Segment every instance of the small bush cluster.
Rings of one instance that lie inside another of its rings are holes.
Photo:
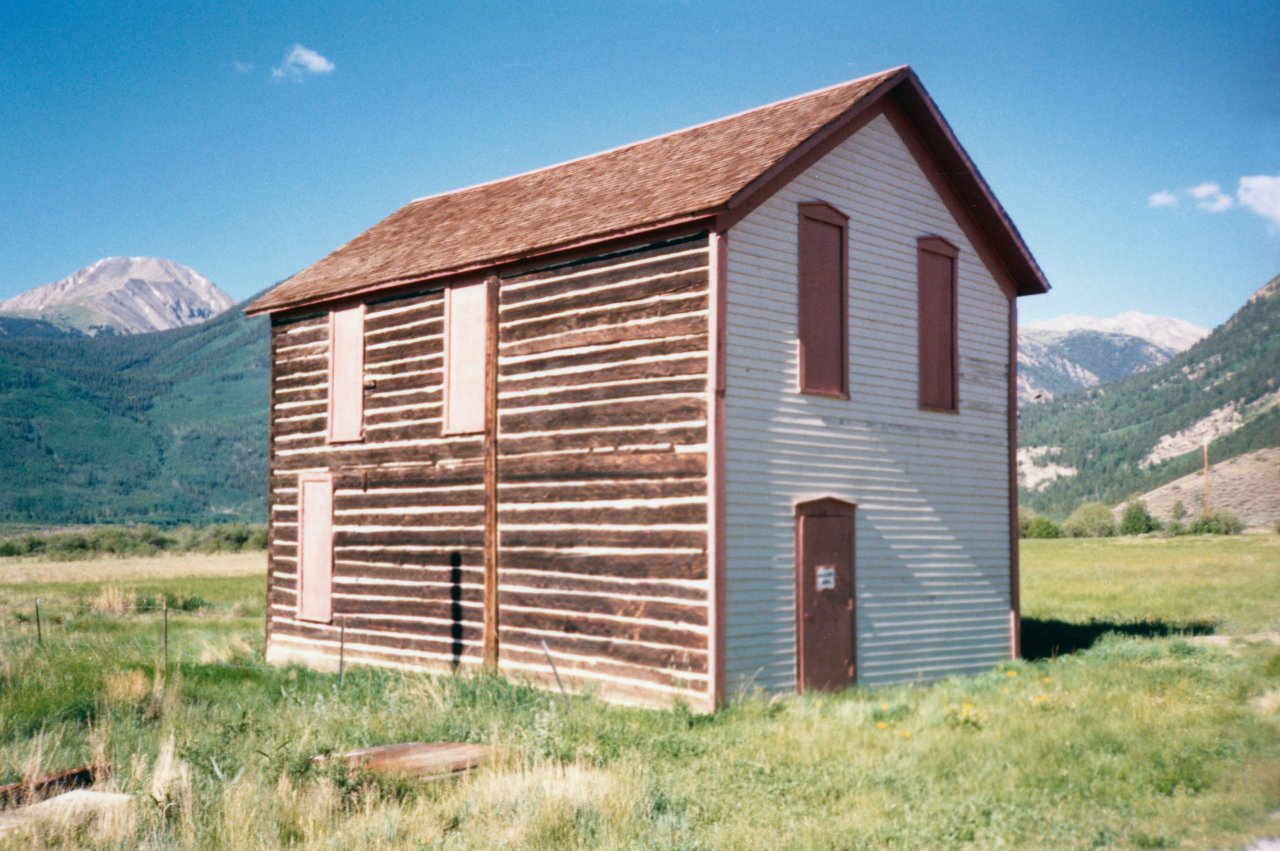
[[[195,552],[208,553],[248,551],[266,549],[267,533],[265,525],[221,524],[201,527],[186,526],[165,530],[149,525],[101,527],[83,531],[64,532],[45,535],[28,534],[0,540],[0,557],[39,556],[57,560],[70,560],[106,555],[152,555],[164,552],[175,553]]]
[[[1191,522],[1187,528],[1189,534],[1214,534],[1227,535],[1238,534],[1243,531],[1244,525],[1238,516],[1231,512],[1225,511],[1217,511],[1201,515]]]
[[[1109,507],[1102,502],[1086,502],[1073,511],[1064,523],[1062,529],[1067,536],[1075,538],[1086,537],[1091,538],[1115,536],[1117,529]]]

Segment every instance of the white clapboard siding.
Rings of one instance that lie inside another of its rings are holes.
[[[857,663],[860,683],[924,679],[985,669],[1010,655],[1007,416],[1008,302],[888,121],[881,115],[733,227],[728,238],[727,392],[725,405],[727,570],[725,623],[726,681],[729,692],[750,687],[787,691],[795,687],[794,504],[829,495],[856,503]],[[840,400],[797,394],[797,203],[825,200],[849,215],[850,400]],[[919,411],[917,406],[917,237],[938,234],[958,245],[959,416]]]

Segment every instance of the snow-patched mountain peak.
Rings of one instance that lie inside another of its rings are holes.
[[[1211,330],[1187,321],[1173,317],[1152,315],[1136,311],[1130,311],[1111,318],[1101,318],[1083,315],[1063,315],[1053,319],[1021,323],[1020,330],[1040,339],[1052,339],[1054,335],[1064,335],[1083,330],[1126,335],[1144,340],[1162,348],[1181,353],[1209,334]]]
[[[193,269],[170,260],[152,257],[108,257],[97,261],[61,280],[32,289],[14,298],[0,301],[0,313],[37,318],[90,333],[136,334],[198,324],[219,314],[235,304],[231,297]]]

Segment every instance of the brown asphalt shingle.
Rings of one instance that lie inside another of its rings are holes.
[[[662,225],[721,210],[731,197],[902,69],[890,70],[677,132],[519,176],[414,201],[264,295],[248,308],[251,312],[270,311],[483,266],[574,243]]]

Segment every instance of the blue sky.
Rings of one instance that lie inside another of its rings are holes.
[[[61,277],[105,255],[159,255],[194,267],[240,299],[286,278],[413,198],[534,168],[672,130],[900,64],[912,64],[1022,232],[1056,290],[1019,303],[1023,319],[1142,310],[1215,326],[1280,269],[1280,6],[1273,2],[1189,3],[685,3],[637,1],[624,3],[432,4],[275,3],[248,11],[230,3],[5,3],[0,16],[0,298]]]

